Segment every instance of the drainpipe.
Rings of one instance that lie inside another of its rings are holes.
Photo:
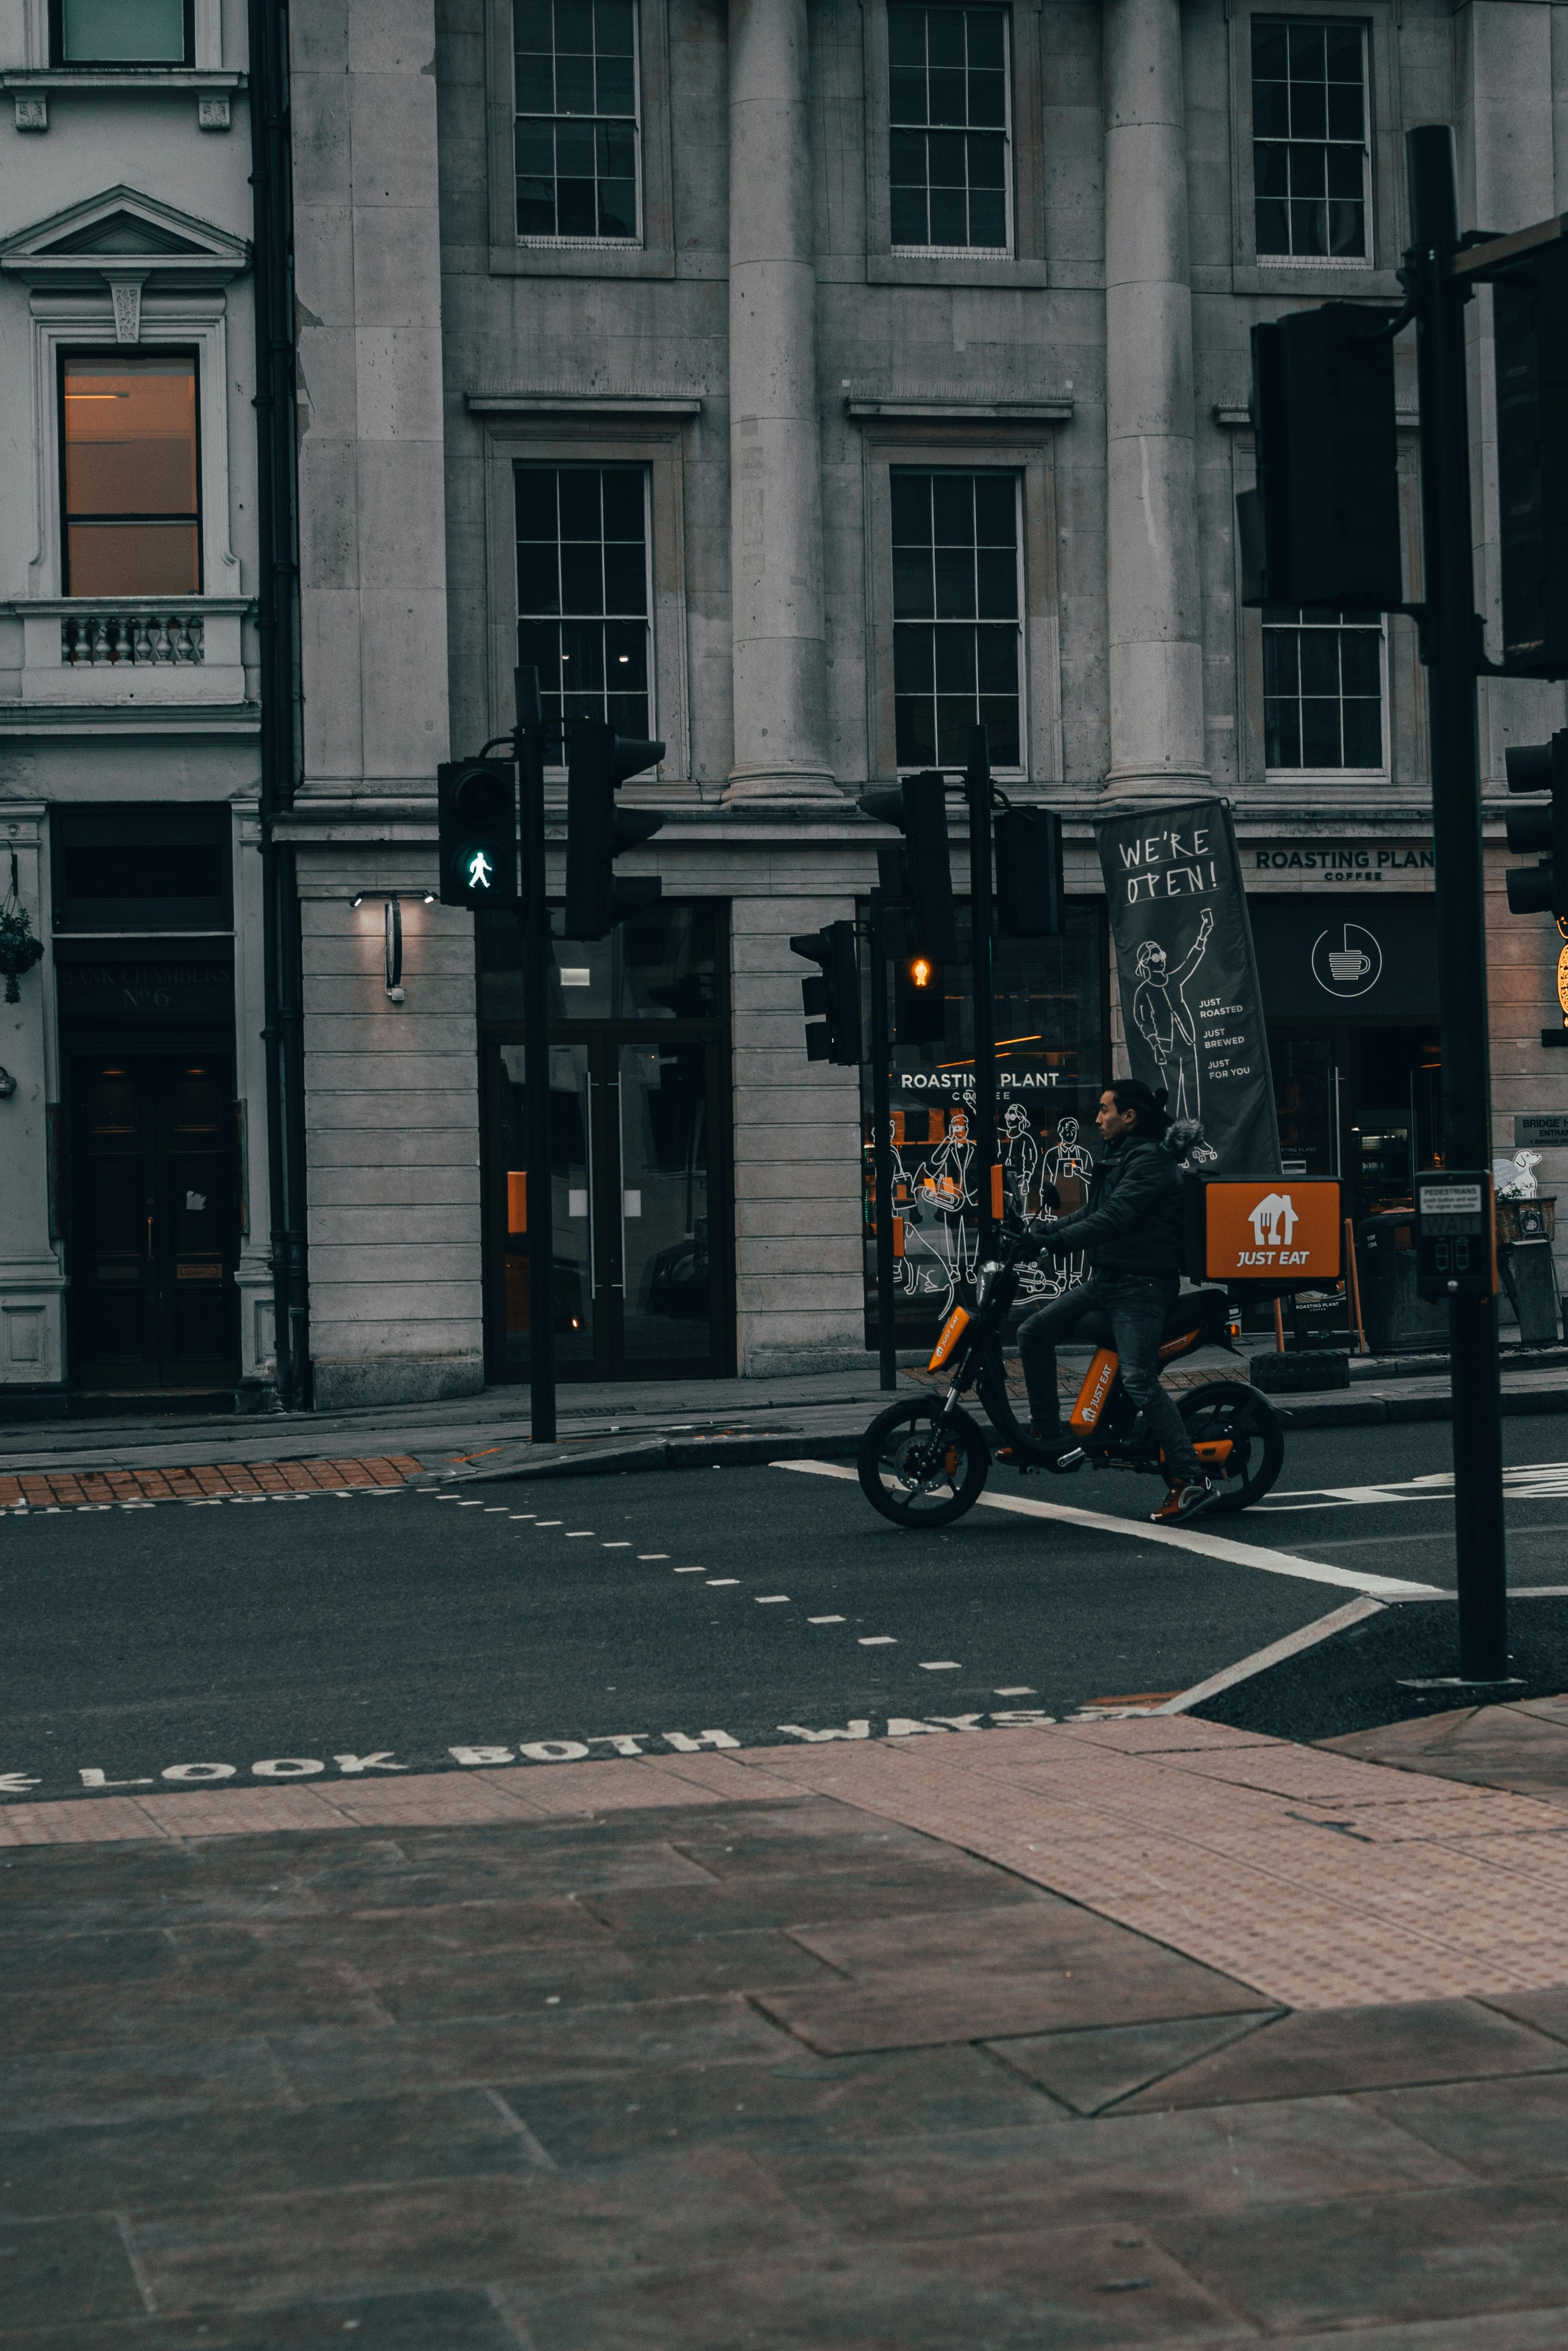
[[[276,831],[293,804],[301,762],[292,194],[287,0],[248,0],[256,306],[258,469],[261,823],[265,947],[265,1016],[270,1221],[277,1409],[300,1410],[310,1405],[300,931],[294,850]]]

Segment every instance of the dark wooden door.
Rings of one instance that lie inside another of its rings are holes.
[[[238,1374],[237,1294],[234,1280],[239,1240],[231,1081],[227,1062],[221,1055],[80,1056],[74,1066],[71,1110],[70,1316],[74,1384],[94,1390],[225,1385]]]

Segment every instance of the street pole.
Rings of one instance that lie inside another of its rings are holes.
[[[872,891],[867,931],[871,996],[870,1050],[872,1058],[873,1208],[880,1387],[894,1391],[897,1382],[894,1279],[893,1174],[891,1140],[890,1048],[887,995],[887,972],[882,892]]]
[[[1469,288],[1450,274],[1459,237],[1452,131],[1431,124],[1406,133],[1412,229],[1407,280],[1416,319],[1427,679],[1438,957],[1444,1164],[1455,1169],[1490,1169],[1491,1156],[1490,1062],[1476,683],[1478,664],[1463,303]],[[1500,1428],[1500,1390],[1496,1300],[1455,1296],[1449,1301],[1460,1678],[1479,1682],[1502,1680],[1508,1672],[1506,1554]]]
[[[553,1271],[553,1212],[549,1097],[549,987],[551,951],[546,891],[543,727],[538,669],[529,665],[514,670],[521,820],[523,919],[525,956],[524,1057],[526,1198],[529,1283],[530,1435],[533,1443],[556,1442],[555,1344]]]
[[[990,1260],[997,1249],[995,1190],[997,1146],[997,1101],[994,996],[991,781],[987,726],[970,726],[965,787],[968,810],[975,1103],[978,1205],[978,1262]]]

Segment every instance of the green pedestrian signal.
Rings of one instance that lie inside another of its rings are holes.
[[[508,760],[480,759],[444,764],[437,769],[440,880],[441,903],[475,909],[519,904],[515,770]]]

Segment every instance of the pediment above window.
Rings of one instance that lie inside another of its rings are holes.
[[[132,274],[147,285],[168,288],[182,284],[211,285],[230,279],[249,266],[249,247],[246,240],[121,183],[0,240],[0,271],[32,286],[67,287],[95,278],[110,287]]]

